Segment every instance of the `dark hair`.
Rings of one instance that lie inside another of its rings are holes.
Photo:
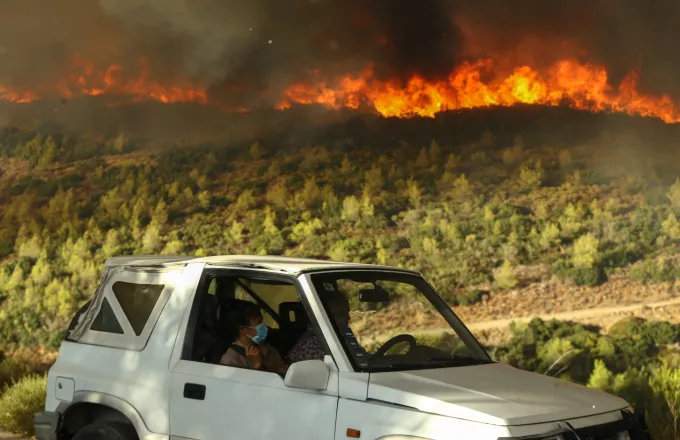
[[[336,306],[340,304],[349,306],[350,302],[348,297],[342,293],[338,291],[331,291],[325,293],[321,298],[324,303],[331,309]]]
[[[232,300],[230,303],[230,309],[227,316],[227,335],[232,342],[239,337],[240,329],[243,326],[249,326],[251,319],[261,316],[262,314],[259,307],[255,304],[251,302],[243,300]]]

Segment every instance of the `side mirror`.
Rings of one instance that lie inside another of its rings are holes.
[[[330,375],[330,371],[323,361],[319,360],[308,360],[294,363],[290,365],[284,379],[284,383],[287,387],[311,390],[326,390]]]

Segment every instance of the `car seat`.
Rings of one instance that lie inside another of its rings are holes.
[[[282,302],[279,306],[279,312],[281,331],[281,352],[284,356],[295,344],[306,330],[310,322],[307,312],[301,302]]]

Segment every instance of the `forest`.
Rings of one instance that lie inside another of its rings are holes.
[[[259,140],[234,149],[219,145],[164,145],[123,135],[107,137],[75,134],[29,127],[7,127],[0,130],[0,352],[20,352],[27,347],[56,350],[76,309],[93,295],[105,259],[125,254],[274,254],[392,265],[420,270],[452,306],[481,301],[480,291],[497,292],[540,281],[527,276],[524,267],[541,266],[546,276],[585,287],[603,284],[614,274],[623,273],[635,282],[652,284],[680,280],[680,172],[680,155],[672,165],[665,159],[635,161],[635,167],[617,165],[591,145],[551,146],[526,141],[521,134],[501,141],[489,130],[479,131],[474,140],[461,145],[434,138],[422,143],[398,141],[375,147],[359,145],[351,139],[329,140],[283,149]],[[512,338],[502,346],[488,347],[493,356],[518,367],[581,383],[623,396],[645,415],[656,439],[680,439],[680,325],[632,319],[622,321],[608,331],[575,323],[537,320],[512,328]],[[44,386],[44,362],[22,363],[8,357],[0,366],[0,388],[20,380],[0,397],[0,425],[26,431],[3,415],[2,407],[21,407],[19,395],[40,397],[36,387]],[[615,136],[604,134],[594,143],[617,143]]]

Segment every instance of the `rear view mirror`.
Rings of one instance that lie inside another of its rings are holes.
[[[293,388],[312,390],[323,390],[327,389],[330,373],[329,369],[323,361],[319,360],[307,360],[294,363],[290,365],[284,379],[285,386]]]
[[[374,289],[361,289],[359,292],[359,301],[362,302],[374,303],[385,302],[390,302],[390,297],[389,292],[377,285]]]

